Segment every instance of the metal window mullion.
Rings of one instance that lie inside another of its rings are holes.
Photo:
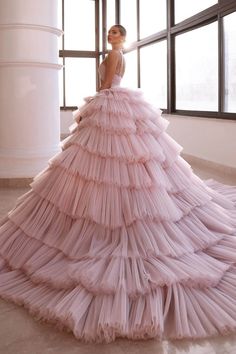
[[[120,0],[116,0],[115,3],[115,18],[116,24],[120,24]]]
[[[106,36],[107,30],[107,0],[102,0],[102,40],[102,55],[103,59],[105,58],[105,54],[107,50]]]
[[[98,73],[99,61],[99,48],[100,36],[99,32],[100,28],[99,8],[100,4],[99,5],[99,0],[96,0],[95,3],[95,44],[96,58],[95,63],[96,81],[96,90],[98,90],[99,86],[99,77]]]
[[[223,0],[219,0],[219,10],[221,14],[222,15],[223,15],[236,11],[236,4],[235,0],[229,0],[225,1]]]
[[[137,80],[138,88],[142,87],[141,86],[141,64],[140,53],[140,49],[138,46],[137,51]]]
[[[174,0],[167,0],[167,113],[171,113],[175,111],[176,103],[176,86],[175,71],[176,73],[175,66],[175,36],[172,34],[171,29],[174,25]]]
[[[218,112],[221,113],[224,111],[225,101],[225,97],[224,90],[225,86],[224,69],[225,62],[224,57],[224,42],[223,23],[223,19],[219,14],[218,17]]]
[[[71,58],[74,57],[92,58],[96,58],[96,51],[92,51],[74,50],[63,50],[65,51],[60,51],[60,56],[71,57]]]
[[[137,13],[136,11],[137,17],[137,38],[138,42],[140,39],[140,0],[138,0],[136,1],[137,7]]]

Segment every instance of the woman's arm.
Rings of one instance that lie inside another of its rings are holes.
[[[103,80],[99,90],[108,89],[111,87],[112,81],[114,76],[116,72],[116,69],[119,58],[119,52],[115,50],[111,50],[108,54],[107,58],[106,59],[106,65],[105,76],[104,80]]]

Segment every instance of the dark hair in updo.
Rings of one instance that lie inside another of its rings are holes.
[[[121,35],[125,37],[127,33],[126,29],[124,29],[126,28],[119,24],[115,24],[117,25],[113,25],[118,28],[121,34]]]

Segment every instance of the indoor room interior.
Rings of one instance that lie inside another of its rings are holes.
[[[167,131],[182,147],[181,156],[191,165],[193,172],[203,180],[211,179],[236,187],[236,0],[31,0],[0,0],[0,216],[1,220],[13,208],[18,198],[28,191],[35,176],[47,167],[48,161],[61,151],[61,142],[69,136],[74,113],[83,103],[85,98],[95,94],[99,87],[99,65],[111,48],[107,41],[107,31],[115,24],[120,24],[126,28],[127,36],[124,47],[124,55],[126,63],[126,72],[122,81],[122,86],[142,91],[149,102],[162,111],[162,115],[169,123]],[[116,354],[236,354],[236,334],[193,340],[188,339],[174,340],[131,340],[120,338],[111,343],[89,344],[82,343],[70,333],[58,331],[53,325],[38,322],[22,307],[0,298],[0,354],[83,354],[87,353]]]

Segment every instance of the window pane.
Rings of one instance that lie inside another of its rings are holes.
[[[147,0],[140,0],[140,38],[143,38],[147,36],[155,33],[166,28],[166,1],[160,0],[149,0],[147,4]]]
[[[96,90],[96,86],[95,59],[91,58],[65,58],[65,65],[66,73],[65,72],[66,79],[66,106],[76,106],[81,103],[84,97],[95,94]]]
[[[121,25],[122,25],[126,28],[127,32],[127,40],[126,38],[127,43],[137,41],[137,0],[121,0]]]
[[[151,101],[157,106],[161,108],[167,108],[167,44],[165,40],[141,48],[140,54],[141,68],[141,88],[145,95]]]
[[[216,22],[203,27],[177,36],[176,39],[176,109],[191,110],[216,111],[218,110],[218,41],[217,24]]]
[[[81,0],[64,0],[65,6],[65,50],[95,50],[95,1]]]
[[[110,27],[114,25],[115,23],[116,25],[115,16],[115,0],[111,0],[107,1],[107,32],[110,28]]]
[[[181,21],[198,13],[199,12],[204,10],[211,6],[212,6],[218,3],[218,1],[216,0],[175,0],[175,23],[177,23]]]
[[[125,56],[126,68],[124,76],[122,80],[122,86],[127,87],[137,88],[137,51],[135,50],[133,51],[125,54]]]
[[[103,4],[102,0],[99,0],[99,50],[102,51],[103,47],[103,29],[102,12],[102,2]]]
[[[236,29],[235,25],[236,21],[236,12],[235,12],[225,17],[224,18],[224,57],[225,67],[224,71],[225,75],[225,88],[224,93],[225,91],[224,104],[224,112],[236,112],[236,44]]]

